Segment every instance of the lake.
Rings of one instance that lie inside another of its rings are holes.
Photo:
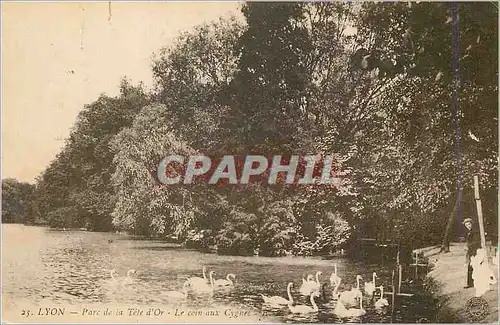
[[[356,274],[363,276],[361,288],[365,281],[371,281],[373,271],[378,273],[377,285],[383,284],[386,291],[390,291],[391,267],[350,261],[342,258],[331,260],[291,257],[278,258],[221,256],[183,249],[176,245],[154,240],[143,240],[120,234],[79,231],[57,231],[46,228],[4,223],[2,227],[3,269],[2,289],[5,315],[11,315],[17,321],[22,320],[21,313],[29,309],[32,313],[30,321],[53,321],[58,319],[45,317],[45,309],[38,310],[39,307],[65,306],[66,312],[61,321],[102,321],[106,318],[90,317],[84,318],[83,306],[89,310],[94,306],[126,309],[132,306],[145,309],[155,307],[165,310],[164,317],[150,320],[176,322],[175,313],[202,310],[218,310],[226,319],[214,318],[215,322],[250,322],[254,321],[298,323],[319,322],[323,323],[362,322],[391,323],[391,307],[380,310],[375,309],[369,297],[364,297],[363,306],[368,313],[360,318],[341,319],[332,313],[336,303],[331,299],[332,287],[326,286],[325,295],[317,299],[319,312],[306,315],[294,315],[286,308],[271,308],[264,305],[260,294],[286,296],[287,282],[294,282],[292,293],[297,303],[310,305],[309,299],[300,296],[298,290],[305,275],[322,271],[321,281],[327,283],[336,263],[342,281],[341,290],[348,290],[355,285]],[[212,295],[189,295],[186,299],[175,300],[162,296],[162,292],[170,290],[181,290],[186,277],[202,275],[202,266],[216,273],[215,279],[225,278],[228,273],[235,273],[236,279],[234,287],[218,290]],[[404,323],[431,322],[432,302],[401,297],[395,306],[394,321]],[[131,284],[113,282],[110,273],[113,268],[123,278],[131,268],[136,271]],[[81,318],[68,318],[68,310],[73,313]],[[194,316],[186,321],[197,321]]]

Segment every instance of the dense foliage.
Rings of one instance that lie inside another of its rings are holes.
[[[230,18],[204,24],[184,33],[170,46],[162,50],[154,59],[153,70],[156,86],[150,95],[124,81],[120,96],[113,98],[102,96],[81,112],[65,147],[37,181],[35,212],[54,226],[77,226],[97,230],[121,230],[143,235],[180,239],[189,247],[206,250],[215,245],[219,254],[260,255],[271,256],[328,254],[362,237],[392,240],[416,246],[429,245],[457,238],[460,218],[476,214],[471,186],[473,174],[479,174],[487,232],[497,233],[498,56],[497,9],[492,3],[266,3],[250,2],[241,6],[246,25]],[[292,186],[259,184],[214,186],[199,182],[166,186],[158,182],[157,167],[161,159],[171,154],[240,155],[334,154],[340,183],[334,185]]]
[[[21,223],[30,224],[34,222],[32,218],[34,215],[32,211],[32,204],[34,189],[35,189],[34,185],[16,180],[17,179],[8,178],[2,180],[2,223]]]

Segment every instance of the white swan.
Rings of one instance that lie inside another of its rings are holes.
[[[356,276],[357,286],[353,288],[349,291],[340,292],[339,297],[339,302],[340,300],[343,304],[352,305],[357,305],[357,300],[362,294],[360,289],[359,288],[359,281],[363,278],[359,275]]]
[[[288,283],[287,288],[288,300],[280,296],[276,296],[268,297],[262,294],[261,295],[261,296],[264,301],[264,303],[274,306],[284,305],[293,304],[293,298],[291,294],[291,288],[294,284],[292,282]]]
[[[192,285],[201,284],[207,284],[209,283],[209,279],[207,279],[206,274],[206,268],[204,265],[202,270],[203,274],[203,278],[199,277],[191,277],[186,280]]]
[[[363,308],[362,303],[362,295],[360,298],[360,308],[354,308],[346,309],[346,308],[343,303],[339,300],[334,310],[335,314],[342,318],[353,317],[358,317],[362,316],[366,314],[366,312]]]
[[[316,273],[316,279],[315,281],[311,279],[304,283],[303,284],[299,290],[300,294],[304,296],[308,296],[309,295],[313,292],[315,292],[319,294],[320,288],[319,276],[321,276],[323,272],[319,271],[317,272]],[[308,278],[309,280],[309,275]]]
[[[330,284],[333,288],[336,284],[340,279],[340,278],[337,274],[337,265],[335,262],[334,267],[334,272],[331,274],[330,279]]]
[[[302,281],[303,285],[304,284],[310,281],[314,281],[314,276],[312,274],[308,274],[307,277],[308,278],[304,278],[303,276]]]
[[[236,280],[235,279],[236,275],[231,273],[227,275],[226,279],[219,279],[214,281],[215,286],[230,286],[234,285],[233,280]],[[231,279],[232,277],[233,279],[232,281]]]
[[[381,308],[389,305],[389,303],[387,299],[383,297],[384,292],[383,289],[383,285],[379,286],[380,292],[381,290],[381,295],[379,299],[375,302],[375,308]]]
[[[334,289],[332,293],[333,299],[334,300],[338,300],[340,294],[338,293],[338,289],[341,283],[342,279],[339,277],[337,277],[336,281],[334,283]]]
[[[133,274],[136,274],[136,270],[135,269],[131,269],[127,271],[127,273],[126,277],[121,280],[121,283],[124,285],[129,285],[133,283],[134,281],[134,279],[132,277]]]
[[[183,299],[187,298],[188,294],[187,287],[190,286],[190,283],[186,281],[183,285],[183,290],[181,291],[170,291],[162,292],[161,295],[169,298],[178,299]]]
[[[314,276],[310,274],[308,276],[307,274],[307,279],[302,278],[302,284],[300,288],[299,287],[299,292],[303,295],[309,295],[310,293],[310,286],[313,281],[314,283]]]
[[[311,282],[311,291],[313,291],[319,293],[321,284],[319,280],[319,276],[323,275],[322,274],[321,270],[316,273],[316,280],[315,282]]]
[[[373,276],[371,282],[365,282],[364,289],[365,293],[370,296],[372,296],[375,291],[376,287],[375,283],[375,279],[377,278],[376,272],[373,272],[372,276]]]
[[[362,297],[362,293],[360,289],[360,280],[362,280],[362,277],[359,275],[357,275],[356,280],[356,287],[352,288],[351,291],[352,292],[355,294],[356,298],[360,298]]]
[[[194,283],[190,281],[185,281],[190,284],[191,289],[194,291],[203,292],[213,292],[214,288],[214,282],[213,275],[215,275],[215,271],[210,271],[209,276],[210,283],[203,283],[199,281],[195,281]]]
[[[310,299],[312,306],[302,305],[297,305],[293,306],[291,302],[288,305],[289,309],[292,313],[301,314],[306,314],[314,312],[317,312],[319,309],[314,300],[314,298],[318,296],[318,294],[317,293],[313,293],[310,295]]]

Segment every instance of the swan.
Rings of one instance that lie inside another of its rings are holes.
[[[110,275],[111,279],[116,281],[118,279],[114,276],[117,275],[118,275],[115,269],[111,269],[110,271]]]
[[[131,269],[127,271],[127,273],[126,277],[122,280],[122,284],[125,285],[133,284],[134,280],[131,276],[133,275],[131,274],[136,274],[136,270],[135,269]]]
[[[341,283],[342,279],[339,277],[337,277],[337,279],[334,283],[334,289],[332,293],[333,299],[338,301],[339,297],[338,289]]]
[[[334,311],[335,314],[342,318],[353,317],[359,317],[365,315],[366,313],[362,306],[362,295],[360,298],[360,308],[353,308],[347,309],[344,305],[340,300],[338,301]]]
[[[321,276],[323,272],[320,271],[316,272],[316,277],[315,281],[311,279],[308,277],[309,280],[303,284],[299,290],[299,291],[303,296],[307,296],[311,294],[313,292],[315,292],[319,294],[320,288],[319,276]]]
[[[379,299],[375,302],[375,308],[381,308],[385,306],[388,306],[389,304],[387,299],[383,297],[384,292],[383,290],[383,286],[379,286],[380,292],[381,290],[381,295]]]
[[[351,291],[352,293],[353,291],[356,297],[357,298],[361,298],[362,294],[361,290],[360,289],[360,280],[362,280],[362,277],[359,275],[357,275],[356,280],[356,287],[352,288]]]
[[[322,274],[321,270],[316,273],[316,280],[315,282],[313,281],[310,282],[311,287],[311,291],[315,291],[315,292],[319,293],[321,284],[319,280],[319,276],[323,275]]]
[[[161,295],[164,296],[175,299],[183,299],[188,297],[187,287],[191,285],[190,284],[187,280],[183,285],[183,290],[181,291],[170,291],[162,292]]]
[[[337,265],[335,262],[334,267],[334,271],[331,275],[330,278],[330,283],[333,288],[337,282],[338,282],[340,278],[337,274]]]
[[[370,296],[372,296],[375,291],[376,287],[375,284],[375,280],[377,277],[377,276],[376,272],[373,272],[372,282],[365,282],[364,289],[365,293]]]
[[[219,279],[214,281],[215,286],[230,286],[234,285],[233,280],[236,280],[235,279],[236,275],[231,273],[227,275],[226,279]],[[232,281],[231,279],[232,277],[233,279]]]
[[[360,289],[359,288],[359,281],[363,278],[359,275],[356,276],[357,286],[353,288],[349,291],[340,292],[338,300],[342,302],[344,304],[353,305],[357,305],[357,300],[362,294]]]
[[[289,309],[292,313],[301,314],[306,314],[314,312],[317,312],[319,309],[314,300],[314,298],[320,296],[316,293],[312,293],[310,296],[310,299],[312,306],[302,305],[297,305],[293,306],[291,301],[288,305]]]
[[[262,294],[261,295],[261,296],[264,301],[264,303],[276,306],[277,305],[286,305],[293,304],[293,298],[291,294],[291,288],[294,284],[291,282],[287,284],[287,288],[288,300],[280,296],[276,296],[268,297]]]
[[[311,290],[310,289],[311,283],[315,282],[314,281],[314,276],[310,274],[308,276],[307,274],[307,279],[302,278],[302,284],[300,288],[299,287],[299,292],[303,295],[309,295]]]
[[[308,282],[310,281],[314,281],[314,276],[311,274],[307,275],[307,278],[305,278],[303,276],[302,281],[303,285]]]
[[[187,282],[189,283],[191,288],[195,291],[206,292],[213,292],[214,286],[214,281],[213,276],[215,275],[215,271],[210,271],[209,276],[210,283],[203,283],[199,281],[192,282],[188,280]]]
[[[192,285],[195,284],[200,284],[198,285],[205,284],[209,284],[209,279],[207,279],[206,274],[206,268],[204,265],[202,270],[203,274],[203,278],[199,277],[191,277],[186,280]]]

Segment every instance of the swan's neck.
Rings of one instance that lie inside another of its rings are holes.
[[[360,282],[359,278],[355,279],[357,280],[357,284],[356,288],[359,289],[360,283]]]
[[[206,273],[206,271],[204,267],[202,271],[203,273],[203,277],[206,281],[207,280]]]
[[[115,279],[114,272],[111,271],[110,274],[111,278],[114,279]]]
[[[337,295],[338,289],[340,285],[341,279],[339,278],[337,283],[336,284],[336,285],[333,292],[333,296],[335,297]]]
[[[381,300],[383,298],[384,290],[383,292],[383,287],[379,288],[381,289]]]
[[[334,267],[334,273],[337,277],[337,264],[335,264]]]
[[[374,272],[373,274],[373,283],[375,286],[375,280],[376,276]]]
[[[291,304],[293,303],[293,298],[291,292],[291,287],[289,284],[287,287],[287,292],[290,305]]]
[[[214,286],[214,282],[212,273],[210,273],[210,282],[213,289]]]
[[[319,273],[316,273],[316,281],[319,285],[320,282],[319,281]]]
[[[311,302],[312,306],[315,311],[318,311],[318,307],[315,302],[314,297],[315,297],[312,293],[311,295]]]

